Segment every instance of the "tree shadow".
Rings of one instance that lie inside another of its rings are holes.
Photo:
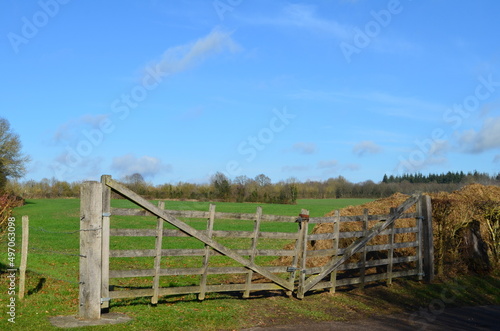
[[[36,294],[37,293],[43,289],[44,285],[46,282],[46,278],[42,277],[44,278],[40,278],[38,283],[36,287],[30,290],[28,290],[28,295]]]

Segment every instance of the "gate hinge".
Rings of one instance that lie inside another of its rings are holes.
[[[102,213],[102,216],[105,217],[110,217],[111,215],[111,213]]]
[[[108,297],[109,298],[101,298],[101,304],[102,304],[107,301],[108,301],[108,302],[112,299]]]

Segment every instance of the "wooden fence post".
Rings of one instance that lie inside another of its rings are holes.
[[[388,239],[390,247],[388,251],[388,255],[387,276],[387,283],[386,281],[387,286],[392,286],[393,270],[394,246],[394,242],[395,234],[394,232],[396,220],[389,226],[389,237]],[[391,208],[390,211],[390,215],[393,215],[395,212],[395,208]]]
[[[300,221],[301,230],[300,237],[301,235],[300,249],[301,259],[300,264],[299,285],[297,293],[297,298],[302,299],[304,298],[305,291],[304,290],[304,284],[306,280],[305,270],[307,266],[306,261],[307,263],[308,241],[309,215],[309,211],[303,208],[299,217]]]
[[[102,203],[102,187],[101,183],[94,181],[87,181],[82,184],[81,191],[80,226],[80,277],[79,300],[79,318],[94,320],[101,318],[101,266],[102,258],[101,254],[102,242],[102,216],[103,212]]]
[[[338,256],[339,243],[340,237],[340,212],[339,210],[335,210],[335,215],[334,213],[335,221],[333,225],[334,238],[333,245],[334,253],[335,257]],[[336,292],[337,270],[335,269],[330,275],[330,280],[331,284],[330,293],[333,294]]]
[[[203,259],[203,267],[202,265],[203,273],[201,276],[200,283],[200,291],[198,295],[198,300],[204,300],[206,295],[208,272],[209,261],[212,254],[212,250],[209,245],[205,244],[205,253]],[[216,204],[209,204],[209,216],[207,224],[207,236],[212,239],[213,233],[213,229],[215,220]]]
[[[252,254],[248,257],[253,264],[255,261],[255,257],[257,253],[257,244],[259,236],[260,227],[262,214],[262,207],[258,205],[256,212],[256,218],[254,222],[254,226],[251,244],[250,250]],[[249,270],[247,275],[246,284],[246,288],[242,298],[250,298],[250,290],[252,282],[253,271]]]
[[[103,175],[101,178],[102,190],[103,188],[102,197],[102,252],[101,256],[102,260],[101,265],[101,284],[102,282],[101,295],[102,300],[101,307],[103,312],[109,312],[110,299],[109,290],[109,261],[110,239],[110,227],[111,205],[111,189],[105,185],[107,177],[112,178],[108,175]]]
[[[160,280],[161,260],[162,254],[163,232],[163,226],[165,221],[161,218],[157,217],[157,222],[155,246],[155,250],[154,267],[155,273],[153,279],[153,295],[151,299],[151,303],[155,305],[158,303],[159,294],[160,288]],[[165,209],[165,201],[158,201],[158,208]]]
[[[21,260],[19,269],[20,273],[19,290],[19,299],[24,299],[25,285],[26,276],[27,260],[28,251],[29,237],[29,219],[26,215],[22,217],[22,237],[21,256]]]
[[[366,267],[367,249],[366,244],[361,253],[362,253],[361,260],[362,258],[362,265],[360,269],[360,288],[364,288],[365,284],[366,272]],[[368,232],[369,224],[368,220],[369,218],[369,210],[365,208],[363,211],[363,216],[362,220],[363,224],[363,236],[366,236]]]
[[[433,238],[432,209],[431,200],[430,196],[422,195],[419,200],[418,205],[417,203],[418,215],[422,221],[422,245],[423,251],[422,253],[423,263],[424,281],[428,282],[432,282],[434,278],[434,255]]]

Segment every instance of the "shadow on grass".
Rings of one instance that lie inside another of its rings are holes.
[[[243,291],[219,292],[208,292],[203,300],[199,300],[197,293],[170,295],[160,297],[157,304],[151,304],[151,297],[142,297],[132,298],[114,299],[111,304],[111,308],[116,307],[147,305],[154,307],[166,304],[169,304],[181,302],[209,302],[223,299],[230,300],[254,300],[275,297],[281,297],[288,298],[284,290],[271,290],[266,291],[251,291],[249,298],[243,298]],[[135,287],[115,286],[115,288],[132,289],[151,289],[151,287]]]
[[[42,277],[44,278],[40,278],[38,283],[34,289],[28,290],[28,296],[31,295],[35,294],[42,290],[46,282],[46,278]]]

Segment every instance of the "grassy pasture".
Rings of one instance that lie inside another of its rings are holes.
[[[387,311],[397,311],[397,298],[414,298],[408,301],[415,308],[433,300],[433,291],[423,285],[399,279],[392,288],[388,289],[391,303],[371,297],[368,292],[358,292],[353,296],[346,293],[338,293],[334,296],[323,294],[311,295],[300,301],[284,297],[283,293],[253,293],[250,299],[241,299],[241,293],[209,293],[204,301],[199,302],[195,295],[170,296],[161,298],[157,306],[151,306],[148,298],[114,300],[111,304],[111,311],[124,313],[135,319],[126,325],[93,327],[81,329],[112,330],[120,329],[143,330],[228,330],[254,326],[350,318],[353,312],[369,315],[381,308]],[[15,210],[18,244],[16,250],[19,255],[21,232],[21,215],[30,216],[30,246],[26,289],[28,293],[23,301],[16,300],[16,325],[7,321],[8,315],[3,312],[10,298],[6,291],[8,280],[5,273],[0,276],[0,284],[4,284],[0,294],[0,330],[48,330],[55,329],[49,324],[48,316],[78,314],[79,218],[79,199],[63,199],[45,200],[28,200],[26,205]],[[312,200],[299,200],[297,206],[262,204],[263,212],[269,214],[297,216],[301,208],[309,209],[312,216],[321,216],[332,210],[369,201],[369,199],[340,199]],[[474,283],[470,288],[479,292],[472,296],[456,292],[456,304],[464,303],[473,304],[499,302],[500,282],[495,277],[482,280],[473,279]],[[154,238],[135,237],[121,238],[113,237],[112,249],[153,249]],[[155,228],[156,222],[152,217],[117,217],[112,218],[112,227],[127,228]],[[153,264],[152,258],[113,258],[112,269],[139,268],[151,268]],[[216,220],[215,229],[252,231],[254,222],[229,220]],[[225,212],[254,213],[259,204],[217,203],[217,211]],[[208,202],[167,201],[165,209],[208,210]],[[161,277],[162,286],[178,286],[196,284],[198,276],[184,276],[175,278]],[[169,267],[199,267],[202,261],[199,257],[169,259]],[[163,248],[204,247],[201,243],[188,237],[176,242],[165,240]],[[151,277],[111,280],[117,285],[152,286]],[[295,231],[297,226],[280,223],[264,222],[261,227],[266,231]],[[263,242],[259,248],[282,248],[287,242]],[[207,221],[193,219],[185,221],[197,229],[204,229]],[[133,207],[131,203],[124,200],[112,200],[112,207]],[[227,246],[250,245],[240,240],[228,239]],[[223,257],[213,257],[212,262],[231,265],[232,262]],[[7,254],[0,254],[0,267],[6,270]],[[216,283],[224,280],[216,274],[209,280]],[[1,240],[2,251],[7,252],[6,241]],[[439,286],[434,289],[437,297],[443,291]],[[18,254],[16,264],[21,260]],[[483,296],[481,290],[489,294]],[[165,223],[166,228],[172,227]]]

